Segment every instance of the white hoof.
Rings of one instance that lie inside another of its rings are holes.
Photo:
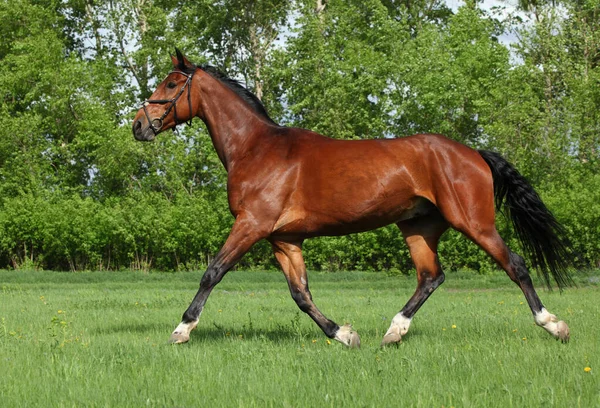
[[[568,326],[564,321],[558,321],[557,317],[549,312],[543,307],[542,310],[534,315],[534,318],[537,325],[542,327],[557,339],[564,343],[568,342],[570,338],[570,334]]]
[[[400,343],[403,336],[407,333],[411,323],[411,319],[406,317],[401,313],[398,313],[393,319],[391,324],[388,330],[384,336],[382,341],[381,346],[385,346],[389,344],[393,344]]]
[[[336,340],[340,342],[346,346],[350,348],[360,348],[360,338],[357,332],[353,329],[351,325],[347,324],[338,329],[334,338]]]
[[[189,341],[190,336],[186,334],[175,332],[173,332],[170,337],[169,342],[171,344],[180,344],[185,343]]]
[[[568,325],[563,321],[559,321],[555,324],[557,325],[556,329],[556,333],[557,333],[555,337],[563,343],[567,343],[569,341],[570,337],[570,333]]]
[[[389,332],[385,334],[381,343],[381,347],[388,346],[386,345],[392,344],[396,344],[401,343],[402,339],[401,335],[398,333],[391,332],[387,331]]]
[[[188,342],[190,338],[190,334],[193,329],[198,325],[198,320],[194,322],[188,323],[181,322],[173,332],[170,337],[169,343],[174,344],[180,344]]]

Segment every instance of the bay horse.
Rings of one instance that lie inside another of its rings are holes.
[[[178,49],[172,58],[173,69],[136,114],[132,128],[135,139],[150,142],[160,133],[198,116],[205,123],[216,151],[227,172],[228,203],[235,220],[228,238],[201,278],[199,289],[170,338],[171,343],[183,343],[188,341],[211,291],[250,248],[261,239],[268,240],[287,280],[292,297],[300,309],[311,317],[327,336],[349,347],[360,347],[360,335],[349,325],[340,326],[325,316],[313,303],[302,253],[303,241],[311,237],[362,232],[394,223],[400,228],[417,271],[417,290],[392,321],[382,340],[382,345],[398,343],[408,331],[413,316],[445,278],[436,254],[439,239],[449,227],[458,230],[489,254],[521,289],[533,314],[535,323],[563,342],[569,339],[569,326],[545,309],[534,288],[524,259],[509,249],[495,228],[495,208],[503,204],[530,259],[548,285],[552,276],[560,288],[570,283],[567,267],[569,256],[563,229],[525,178],[498,153],[475,150],[441,135],[421,134],[395,139],[358,140],[335,140],[308,130],[279,126],[270,118],[261,102],[247,89],[210,66],[195,66]]]

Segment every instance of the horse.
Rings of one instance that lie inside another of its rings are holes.
[[[459,231],[485,251],[521,289],[537,324],[557,339],[567,343],[570,337],[568,325],[545,309],[535,290],[524,258],[510,250],[495,228],[495,212],[503,205],[531,262],[550,287],[550,274],[561,290],[572,282],[568,270],[569,252],[564,230],[527,180],[506,160],[496,152],[476,150],[438,134],[419,134],[407,137],[366,140],[336,140],[305,129],[280,126],[272,120],[258,98],[239,83],[209,65],[196,66],[178,50],[172,58],[173,69],[136,114],[131,128],[136,141],[151,141],[162,132],[197,117],[205,123],[217,154],[227,172],[228,205],[235,221],[225,242],[202,276],[198,291],[169,339],[170,343],[185,343],[196,326],[210,293],[232,267],[260,240],[268,240],[286,278],[292,298],[300,309],[311,317],[326,336],[350,347],[360,347],[360,337],[350,324],[340,326],[323,314],[313,302],[302,252],[303,241],[312,237],[342,235],[370,230],[394,223],[400,229],[416,268],[417,284],[414,294],[394,317],[382,340],[382,346],[400,342],[407,333],[414,315],[445,278],[437,254],[439,238],[450,228]]]

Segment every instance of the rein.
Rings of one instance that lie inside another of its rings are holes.
[[[191,96],[191,81],[195,72],[188,74],[181,71],[172,71],[168,74],[177,73],[185,76],[187,79],[175,97],[171,99],[148,99],[143,102],[142,109],[151,128],[155,135],[159,133],[163,126],[163,121],[173,108],[175,121],[175,126],[181,123],[185,123],[191,127],[193,116],[187,121],[179,121],[177,114],[176,103],[187,87],[188,89],[188,100],[190,115],[192,111]],[[171,103],[160,118],[151,119],[146,107],[151,104],[167,104]]]

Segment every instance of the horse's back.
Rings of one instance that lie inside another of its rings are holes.
[[[464,179],[467,175],[478,178],[489,176],[489,168],[477,151],[465,145],[439,134],[417,134],[405,137],[363,140],[338,140],[325,137],[310,131],[293,132],[293,144],[290,157],[303,168],[302,175],[309,182],[317,182],[341,192],[345,189],[361,189],[366,194],[373,194],[368,186],[376,184],[384,190],[389,189],[422,196],[433,201],[435,186],[442,179],[449,181]],[[323,194],[330,195],[331,191],[324,190]]]

